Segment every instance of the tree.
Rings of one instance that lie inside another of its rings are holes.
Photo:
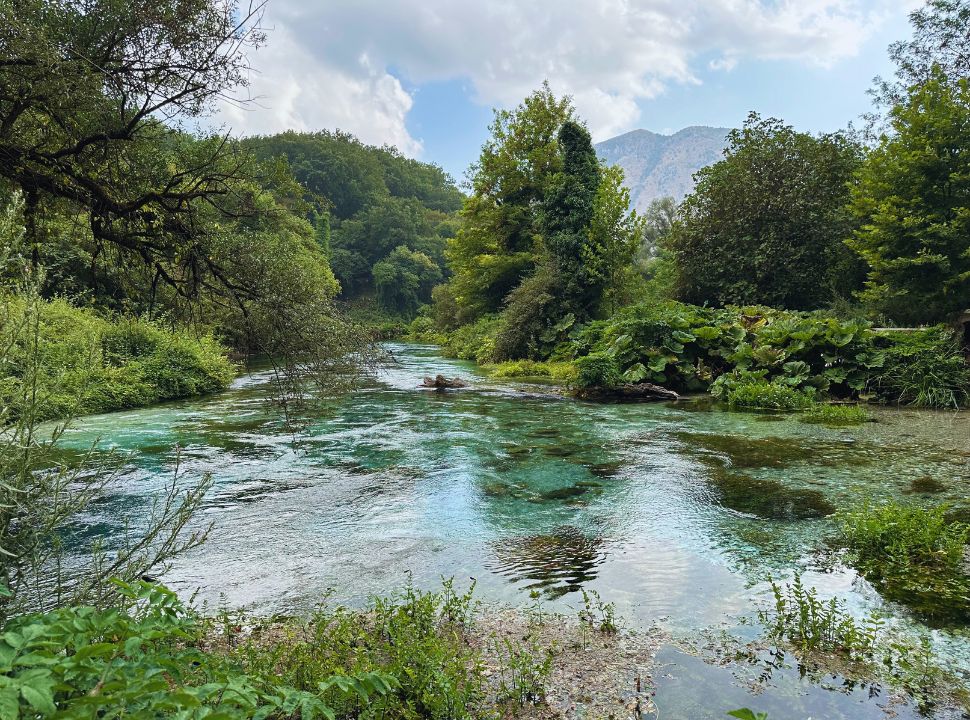
[[[600,182],[600,169],[588,129],[570,119],[562,125],[557,136],[558,147],[562,158],[562,169],[551,180],[542,204],[541,228],[546,248],[556,264],[562,280],[566,306],[580,317],[587,317],[598,294],[600,273],[587,267],[585,261],[592,258],[587,249],[596,208],[597,192]]]
[[[572,118],[574,112],[569,98],[557,99],[545,83],[543,88],[533,93],[513,111],[497,110],[490,131],[491,135],[484,145],[478,162],[470,169],[470,196],[466,199],[461,214],[462,226],[447,250],[449,266],[454,274],[452,285],[454,297],[464,316],[471,318],[483,313],[498,310],[509,292],[536,268],[543,255],[539,211],[553,178],[562,168],[562,157],[558,149],[557,135],[564,122]]]
[[[156,277],[187,297],[209,281],[227,284],[218,265],[212,260],[200,214],[216,208],[225,214],[237,181],[251,177],[250,161],[227,138],[213,136],[199,142],[179,131],[178,122],[205,114],[214,100],[246,85],[246,49],[263,41],[259,27],[260,5],[241,9],[237,3],[217,0],[100,0],[82,3],[69,0],[20,0],[0,6],[0,46],[4,51],[0,66],[0,176],[24,194],[28,243],[38,246],[37,223],[45,204],[66,200],[81,212],[96,243],[111,245],[151,266]]]
[[[849,197],[848,182],[862,159],[860,144],[843,134],[813,136],[801,133],[775,119],[763,119],[752,112],[743,128],[731,132],[724,159],[698,172],[696,189],[684,202],[668,243],[677,266],[677,294],[685,301],[700,304],[763,304],[793,309],[815,309],[857,288],[856,271],[845,272],[847,252],[843,242],[854,230],[854,219],[846,208]]]
[[[871,268],[863,298],[899,322],[935,322],[970,307],[970,80],[949,80],[941,69],[936,69],[927,82],[909,88],[905,102],[895,107],[890,114],[893,133],[884,136],[859,170],[852,194],[852,209],[862,224],[848,244],[863,256]]]
[[[602,168],[601,178],[594,200],[593,214],[588,231],[588,238],[582,252],[584,273],[602,288],[602,300],[610,314],[614,313],[623,297],[625,287],[629,284],[633,261],[645,232],[645,224],[635,211],[629,212],[630,191],[623,186],[623,170],[618,166]]]
[[[654,258],[658,256],[665,240],[669,236],[678,217],[678,205],[674,198],[669,196],[652,199],[643,214],[642,239],[637,255],[639,264],[644,267]]]
[[[925,5],[911,12],[909,17],[913,30],[912,39],[895,42],[889,46],[889,56],[896,66],[895,77],[891,80],[876,78],[872,93],[878,107],[888,109],[905,102],[909,88],[932,79],[935,66],[947,77],[954,80],[970,76],[970,0],[928,0]]]
[[[424,253],[413,251],[402,245],[397,247],[384,259],[375,264],[373,268],[373,277],[379,303],[384,310],[409,316],[414,315],[420,306],[430,301],[432,290],[441,280],[441,271],[435,262]]]

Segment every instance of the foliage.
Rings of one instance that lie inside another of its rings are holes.
[[[86,718],[159,717],[242,719],[264,717],[334,718],[330,702],[345,702],[348,695],[363,703],[386,695],[397,687],[394,680],[382,673],[331,674],[304,691],[286,686],[270,673],[258,677],[223,655],[200,651],[201,627],[199,621],[185,610],[172,591],[145,583],[118,585],[126,602],[122,608],[103,610],[84,606],[59,609],[46,614],[21,616],[7,623],[0,644],[0,716],[5,718],[28,717]]]
[[[500,662],[499,700],[512,702],[520,707],[542,703],[545,699],[545,687],[552,668],[553,653],[548,650],[544,652],[534,644],[531,648],[504,636],[501,640],[494,639],[494,651]]]
[[[481,364],[485,364],[495,361],[495,342],[496,334],[500,326],[500,319],[493,315],[486,315],[471,323],[460,327],[448,335],[444,348],[445,353],[452,357],[467,360],[473,360]]]
[[[545,358],[575,323],[575,315],[567,311],[569,305],[561,299],[566,291],[564,276],[555,264],[547,263],[538,268],[533,275],[524,279],[507,297],[507,304],[501,315],[501,321],[495,340],[494,359],[499,361],[518,358]]]
[[[559,275],[561,288],[559,294],[565,312],[571,312],[581,318],[587,317],[600,288],[592,271],[600,257],[595,247],[590,247],[600,179],[600,169],[590,134],[584,126],[573,120],[568,120],[560,127],[557,137],[557,146],[562,158],[562,169],[553,176],[543,198],[540,227],[545,245]],[[607,220],[601,216],[599,224],[604,225]],[[600,243],[606,242],[606,238],[598,238]],[[604,227],[599,229],[604,232],[609,229]]]
[[[601,387],[606,388],[611,388],[623,383],[623,378],[615,357],[606,352],[597,352],[577,358],[575,362],[577,370],[576,386],[581,389]]]
[[[755,712],[747,708],[743,708],[728,712],[727,715],[738,719],[739,720],[769,720],[769,717],[767,713],[759,712]]]
[[[867,579],[871,580],[886,597],[906,604],[930,618],[939,619],[952,618],[966,620],[970,615],[970,578],[964,566],[964,551],[970,536],[970,525],[947,520],[945,505],[927,509],[919,506],[894,502],[865,506],[836,515],[839,528],[838,543],[850,550],[852,560]]]
[[[790,309],[811,309],[823,306],[839,295],[846,296],[857,287],[858,272],[845,272],[852,260],[842,241],[851,233],[855,223],[845,208],[848,198],[847,184],[861,159],[861,148],[855,141],[841,134],[814,136],[798,132],[780,122],[751,114],[743,128],[731,132],[724,159],[698,172],[696,190],[684,201],[668,243],[677,265],[677,291],[680,299],[699,304],[761,304]]]
[[[825,404],[816,404],[800,416],[801,421],[806,423],[823,425],[831,427],[840,427],[865,424],[874,421],[873,415],[864,407],[857,405]]]
[[[594,200],[594,210],[589,229],[589,236],[581,252],[585,272],[593,282],[602,288],[602,304],[609,313],[613,312],[630,297],[632,264],[646,231],[645,224],[634,211],[629,211],[630,193],[623,185],[623,170],[617,166],[601,168],[601,176]]]
[[[855,620],[842,603],[835,597],[826,602],[819,598],[814,588],[804,586],[800,576],[796,574],[792,583],[786,583],[784,588],[772,581],[771,586],[774,597],[774,607],[759,611],[759,620],[765,627],[770,638],[790,643],[802,651],[813,652],[833,652],[842,653],[854,659],[870,659],[875,651],[876,635],[882,624],[877,618],[871,616],[861,622]]]
[[[946,327],[935,327],[913,332],[886,332],[877,338],[877,344],[883,347],[881,354],[884,359],[882,366],[869,381],[870,387],[891,402],[919,407],[957,408],[970,402],[970,368],[953,332]]]
[[[231,295],[237,293],[212,250],[214,219],[239,218],[238,190],[253,176],[252,163],[235,145],[217,134],[195,139],[179,131],[184,121],[202,117],[216,101],[248,83],[247,49],[262,44],[258,5],[242,8],[236,3],[211,0],[107,1],[93,4],[30,0],[0,5],[0,42],[6,59],[0,66],[0,153],[0,174],[13,190],[23,192],[27,242],[36,258],[45,240],[44,218],[53,211],[74,215],[96,246],[95,254],[112,252],[182,295],[193,296],[208,283]]]
[[[458,594],[449,580],[441,593],[423,593],[409,586],[396,596],[376,599],[365,614],[323,604],[307,621],[287,621],[265,637],[256,634],[233,644],[227,655],[250,674],[273,679],[299,691],[311,693],[334,675],[387,678],[393,690],[362,707],[359,698],[349,695],[326,699],[338,717],[435,718],[468,718],[484,697],[485,680],[477,651],[468,645],[467,635],[472,619],[472,591]]]
[[[406,316],[413,316],[421,305],[430,301],[432,288],[441,280],[441,271],[431,258],[421,252],[411,251],[404,245],[396,247],[385,259],[375,264],[372,271],[379,304],[384,310],[400,312]]]
[[[876,103],[877,108],[890,108],[904,102],[908,90],[929,80],[937,67],[947,78],[954,79],[970,76],[970,36],[965,32],[970,23],[970,4],[965,0],[928,0],[924,5],[912,11],[909,16],[913,32],[911,39],[894,42],[889,48],[889,55],[896,67],[893,81],[876,77],[875,86],[870,92]]]
[[[87,310],[73,307],[63,300],[35,301],[23,296],[7,296],[2,300],[5,307],[0,323],[0,341],[6,348],[7,377],[0,389],[0,403],[7,409],[8,419],[20,416],[30,402],[34,419],[41,420],[145,406],[162,401],[208,394],[228,387],[235,375],[235,366],[226,358],[225,349],[210,336],[196,338],[132,318],[104,319]],[[25,381],[36,381],[36,387],[26,387]]]
[[[815,403],[814,393],[812,389],[800,390],[779,382],[772,382],[744,380],[727,389],[725,398],[729,407],[738,408],[791,411],[812,407]],[[722,376],[723,379],[729,376]]]
[[[527,97],[515,110],[497,110],[479,159],[470,172],[471,195],[467,198],[461,212],[462,226],[447,250],[449,266],[454,274],[452,285],[455,300],[466,316],[466,322],[486,313],[498,311],[507,295],[522,279],[533,271],[542,254],[539,208],[546,197],[554,177],[562,170],[562,159],[556,137],[564,122],[573,118],[574,111],[568,98],[556,99],[547,84]]]
[[[668,302],[627,306],[610,320],[590,323],[572,333],[571,351],[576,357],[596,351],[613,354],[627,382],[649,381],[678,390],[695,391],[708,390],[726,401],[729,390],[743,382],[761,382],[848,398],[868,391],[889,402],[913,402],[917,398],[927,406],[946,407],[966,399],[968,367],[956,346],[953,333],[940,327],[916,333],[875,332],[867,321],[839,318],[824,312],[789,312],[760,307],[715,309]]]
[[[937,323],[970,307],[970,209],[966,200],[970,191],[970,78],[948,80],[938,68],[927,81],[910,89],[902,103],[893,108],[889,116],[893,132],[882,137],[859,170],[852,191],[852,210],[862,224],[849,243],[871,266],[862,299],[900,323]]]

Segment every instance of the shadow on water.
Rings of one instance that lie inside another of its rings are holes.
[[[602,538],[588,536],[576,527],[561,526],[554,529],[551,533],[513,537],[497,540],[491,545],[495,556],[490,569],[507,577],[514,582],[524,582],[526,588],[539,590],[549,597],[555,598],[577,591],[585,584],[595,579],[597,566],[603,562],[606,556]]]
[[[804,720],[809,717],[824,720],[884,720],[891,717],[901,720],[914,720],[922,716],[911,706],[895,704],[884,689],[878,685],[853,682],[837,675],[819,675],[804,667],[789,665],[781,653],[761,653],[750,665],[732,664],[726,666],[709,664],[699,657],[687,654],[671,646],[665,646],[657,653],[654,680],[656,687],[655,701],[659,714],[651,716],[669,720],[724,720],[728,711],[746,707],[754,711],[767,713],[770,720]]]

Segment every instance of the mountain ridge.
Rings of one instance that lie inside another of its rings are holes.
[[[670,135],[662,134],[643,129],[635,129],[595,144],[597,155],[606,163],[619,165],[624,171],[626,187],[630,190],[632,206],[640,212],[646,209],[652,200],[668,195],[680,201],[694,188],[693,173],[721,159],[730,128],[695,125],[683,128]]]

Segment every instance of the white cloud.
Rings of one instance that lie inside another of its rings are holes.
[[[374,144],[391,143],[412,155],[421,149],[404,125],[412,100],[395,75],[415,84],[458,78],[469,80],[478,102],[511,107],[546,78],[557,92],[570,93],[597,140],[633,127],[640,118],[639,101],[657,96],[671,83],[699,83],[693,67],[699,56],[715,56],[707,68],[726,71],[748,58],[790,60],[826,67],[855,54],[886,11],[900,0],[843,0],[528,0],[270,0],[267,22],[271,27],[269,46],[252,57],[253,65],[261,71],[252,84],[265,109],[227,110],[224,118],[242,132],[270,132],[290,127],[305,129],[340,127]]]

